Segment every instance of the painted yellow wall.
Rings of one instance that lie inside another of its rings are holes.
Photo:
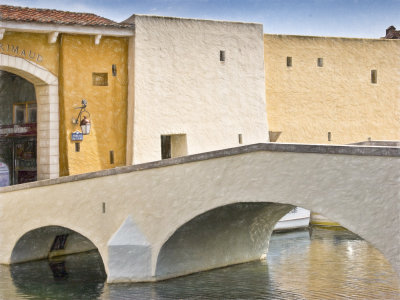
[[[366,141],[369,137],[373,140],[400,140],[400,77],[398,73],[400,66],[400,40],[363,39],[275,35],[265,34],[264,39],[264,50],[267,111],[270,131],[282,131],[277,142],[344,144]],[[371,84],[371,72],[374,68],[378,71],[377,84]],[[286,67],[286,56],[292,57],[292,67]],[[323,67],[316,66],[318,57],[323,58]],[[328,132],[332,133],[332,140],[328,143]]]
[[[32,33],[12,32],[5,31],[4,37],[0,42],[0,53],[3,54],[23,58],[42,66],[55,75],[58,76],[59,58],[59,43],[49,44],[48,41],[48,36],[45,34]]]
[[[60,113],[61,118],[60,125],[60,176],[83,173],[125,165],[126,155],[127,82],[127,65],[128,43],[127,39],[123,38],[103,37],[99,45],[95,45],[93,36],[83,36],[62,34],[61,39]],[[71,133],[76,130],[80,130],[79,125],[72,124],[72,119],[77,117],[79,110],[74,108],[80,106],[82,98],[88,101],[87,109],[91,115],[92,127],[90,135],[85,136],[80,145],[80,152],[76,152],[74,142],[71,141]],[[92,81],[92,72],[99,73],[108,73],[108,86],[93,86]],[[112,77],[112,63],[117,65],[117,77]],[[114,164],[110,164],[110,151],[114,151]]]

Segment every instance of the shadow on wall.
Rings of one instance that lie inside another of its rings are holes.
[[[286,213],[293,209],[292,205],[272,203],[237,203],[216,208],[198,216],[178,228],[162,247],[158,256],[156,274],[156,279],[165,279],[206,270],[259,259],[267,253],[270,237],[275,224]]]

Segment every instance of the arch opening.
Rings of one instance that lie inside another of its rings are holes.
[[[37,107],[35,89],[33,84],[18,75],[0,69],[0,162],[3,166],[3,171],[0,177],[0,186],[5,186],[34,181],[36,181],[37,177]]]
[[[262,203],[236,203],[215,208],[200,215],[185,223],[174,232],[162,246],[158,255],[155,274],[157,279],[165,279],[189,274],[197,272],[255,260],[265,257],[268,249],[269,242],[274,226],[280,218],[293,209],[293,205],[261,202]]]
[[[87,238],[79,233],[68,228],[57,226],[45,226],[30,231],[26,233],[18,240],[13,249],[10,261],[11,262],[10,271],[11,277],[16,287],[21,293],[41,298],[43,295],[43,285],[46,285],[46,294],[56,297],[65,295],[66,291],[62,288],[60,289],[59,281],[67,281],[71,284],[63,288],[68,289],[68,295],[74,299],[83,297],[87,293],[92,296],[97,293],[100,297],[107,275],[106,274],[104,263],[97,247]],[[85,282],[85,291],[82,291],[80,282]]]
[[[45,259],[50,259],[67,255],[97,250],[97,248],[89,239],[77,232],[65,227],[59,226],[45,226],[29,231],[19,238],[12,251],[10,261],[11,264],[21,263],[31,261]]]
[[[36,138],[28,143],[23,143],[20,145],[29,145],[29,150],[34,143],[36,158],[36,173],[32,170],[34,162],[24,161],[30,159],[23,158],[22,164],[27,164],[20,173],[21,180],[19,183],[18,178],[10,184],[14,184],[59,177],[59,109],[58,86],[58,80],[56,76],[41,66],[37,64],[22,58],[0,54],[0,69],[3,74],[12,74],[16,78],[20,78],[26,86],[30,84],[30,95],[26,102],[25,113],[22,112],[22,108],[11,115],[7,114],[13,118],[11,124],[4,125],[0,125],[7,128],[0,128],[0,136],[10,135],[32,135],[36,134]],[[26,151],[26,156],[33,157],[33,151]],[[1,86],[4,87],[5,81],[0,76]],[[36,124],[35,126],[22,125],[21,123]],[[4,113],[8,112],[10,108],[4,109],[2,108]],[[20,169],[15,161],[15,169]],[[10,84],[5,84],[6,88],[10,88]],[[24,119],[24,121],[18,119],[18,116]],[[0,101],[0,105],[5,103]],[[3,89],[0,94],[5,91]],[[10,110],[14,110],[13,106]]]

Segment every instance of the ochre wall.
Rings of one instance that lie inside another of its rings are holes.
[[[48,41],[48,36],[45,34],[30,33],[14,32],[9,32],[5,31],[4,37],[0,42],[0,53],[2,54],[24,58],[37,64],[45,68],[56,76],[58,76],[59,60],[59,43],[49,44]]]
[[[264,47],[266,94],[269,130],[282,132],[277,142],[344,144],[366,141],[369,137],[373,140],[400,140],[400,77],[398,73],[400,64],[400,41],[392,40],[313,37],[302,36],[266,35],[264,37]],[[373,69],[377,70],[377,84],[371,84],[371,73]],[[292,57],[292,67],[286,67],[286,56]],[[323,67],[316,66],[318,57],[323,58]],[[328,142],[328,132],[331,132],[332,140]]]
[[[128,41],[124,38],[103,37],[99,45],[95,45],[93,36],[67,35],[63,34],[61,38],[61,45],[60,108],[60,175],[71,175],[115,167],[125,165],[126,157],[127,74],[127,63]],[[76,152],[74,142],[71,141],[71,133],[76,130],[80,130],[80,126],[72,124],[72,119],[77,117],[79,110],[73,108],[81,106],[81,99],[86,99],[88,103],[87,109],[90,113],[90,118],[92,122],[92,127],[90,135],[86,135],[80,145],[80,152]],[[108,73],[108,86],[94,86],[92,82],[92,72],[99,73]],[[112,76],[112,63],[117,65],[117,77]],[[110,163],[110,150],[114,150],[114,164]]]

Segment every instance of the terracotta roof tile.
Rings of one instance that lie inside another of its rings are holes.
[[[91,13],[82,13],[62,11],[51,9],[42,9],[23,7],[4,5],[0,5],[0,21],[34,22],[40,23],[53,24],[71,25],[94,26],[121,27],[131,27],[126,24],[121,24],[105,18],[96,15]]]

